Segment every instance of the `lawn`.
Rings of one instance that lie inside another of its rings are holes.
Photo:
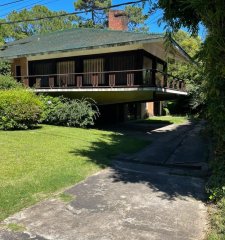
[[[188,119],[188,117],[184,116],[155,116],[151,117],[147,119],[143,120],[139,120],[138,123],[151,124],[180,124],[185,123]]]
[[[131,153],[140,149],[148,144],[145,140],[129,137],[119,133],[89,129],[82,129],[42,125],[39,129],[23,131],[0,131],[0,149],[1,153],[0,158],[0,220],[1,220],[25,207],[52,195],[61,190],[84,179],[88,176],[107,166],[110,162],[110,158],[115,155],[121,153]]]

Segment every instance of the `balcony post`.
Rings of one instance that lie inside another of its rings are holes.
[[[27,77],[23,77],[22,80],[22,82],[25,87],[29,87],[29,78]]]

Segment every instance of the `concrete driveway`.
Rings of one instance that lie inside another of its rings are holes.
[[[22,232],[14,232],[3,228],[0,232],[0,240],[26,240],[30,239],[41,240],[133,240],[171,240],[204,239],[207,229],[207,208],[204,203],[204,180],[202,176],[205,170],[205,162],[207,155],[207,144],[199,134],[202,125],[185,124],[182,128],[173,125],[161,130],[161,134],[154,132],[150,135],[154,141],[149,147],[133,156],[120,157],[113,162],[112,166],[76,185],[64,192],[74,198],[67,203],[57,198],[49,199],[22,211],[10,217],[4,221],[6,225],[10,223],[18,224],[24,228]],[[175,142],[171,145],[171,137]],[[165,152],[162,146],[166,146]]]

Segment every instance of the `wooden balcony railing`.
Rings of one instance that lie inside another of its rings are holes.
[[[185,86],[185,81],[174,76],[157,70],[158,69],[140,69],[136,70],[115,71],[101,72],[79,73],[58,74],[38,75],[20,76],[16,76],[16,78],[20,77],[26,87],[33,87],[37,89],[69,88],[107,88],[124,87],[122,88],[130,87],[128,88],[137,87],[150,87],[165,88],[177,90],[182,91],[186,91]]]

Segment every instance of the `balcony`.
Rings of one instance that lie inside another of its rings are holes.
[[[135,88],[144,88],[163,89],[173,90],[185,93],[186,91],[185,85],[185,81],[174,76],[170,74],[165,73],[155,69],[140,69],[136,70],[112,71],[99,72],[79,73],[54,74],[40,75],[20,76],[16,78],[22,81],[25,86],[33,88],[40,91],[43,90],[61,90],[65,89],[70,90],[81,89],[83,90],[94,89],[98,90],[103,89],[117,89],[121,88],[126,89]]]

